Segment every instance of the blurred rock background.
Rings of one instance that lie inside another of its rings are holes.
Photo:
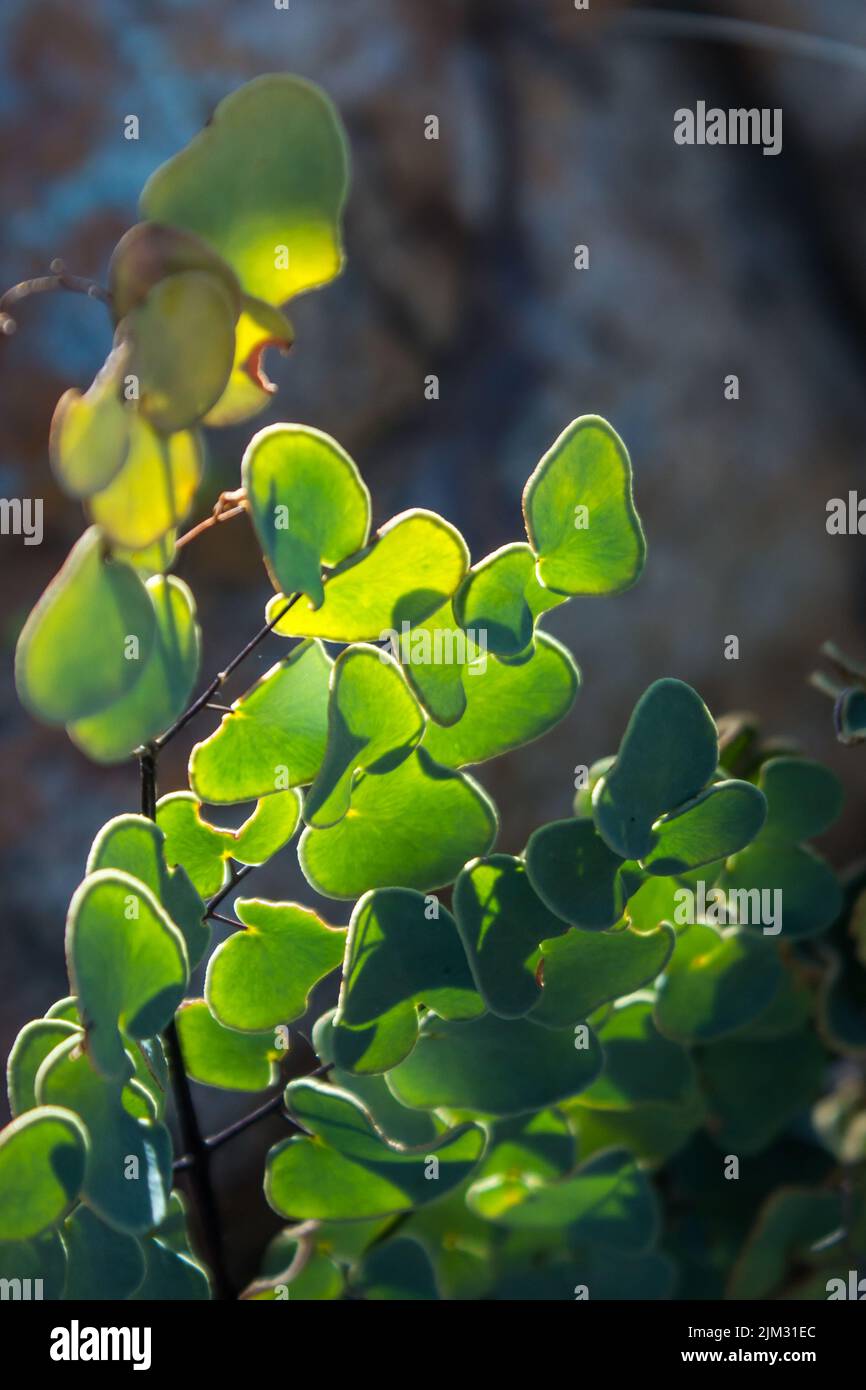
[[[349,129],[355,170],[347,226],[348,268],[338,283],[294,303],[296,350],[268,367],[280,390],[271,409],[250,427],[212,434],[202,515],[223,487],[237,486],[239,458],[252,428],[285,418],[331,431],[356,458],[372,490],[377,524],[411,504],[436,508],[464,530],[476,559],[521,533],[521,487],[543,451],[576,414],[605,414],[629,444],[651,552],[641,585],[615,600],[577,600],[547,622],[575,651],[586,681],[572,716],[545,741],[480,770],[503,810],[502,848],[518,851],[536,823],[569,812],[574,767],[615,749],[632,704],[651,680],[670,673],[696,685],[715,712],[746,707],[840,771],[850,796],[845,820],[824,845],[838,865],[863,852],[864,755],[835,745],[829,703],[805,684],[825,637],[866,657],[864,540],[825,534],[826,500],[865,486],[862,443],[866,429],[866,60],[857,67],[692,36],[645,5],[550,0],[292,0],[287,11],[263,0],[7,0],[0,13],[0,179],[3,213],[0,282],[10,285],[62,257],[71,271],[103,280],[112,246],[136,216],[136,197],[149,172],[191,138],[224,93],[262,71],[289,69],[321,83],[338,103]],[[40,548],[0,538],[3,601],[0,719],[4,917],[0,941],[0,1048],[4,1057],[18,1029],[66,991],[62,946],[64,914],[95,832],[108,816],[138,805],[135,767],[97,771],[58,733],[32,724],[17,704],[12,683],[13,642],[24,618],[83,527],[78,508],[58,494],[47,465],[47,432],[55,400],[68,385],[87,386],[111,336],[103,308],[76,296],[55,294],[22,305],[17,335],[0,343],[0,495],[44,498],[46,539]],[[269,589],[250,533],[242,520],[207,535],[184,553],[180,571],[197,593],[205,635],[205,672],[216,672],[258,626]],[[237,1278],[249,1277],[266,1234],[276,1226],[257,1185],[262,1153],[280,1130],[278,1119],[221,1153],[217,1181],[236,1234]],[[823,35],[866,50],[863,0],[722,0],[667,8],[693,18],[720,14]],[[754,148],[676,146],[673,111],[704,99],[709,105],[783,107],[784,149],[775,159]],[[288,850],[257,879],[256,893],[314,901]],[[212,727],[206,718],[163,759],[162,790],[182,786],[188,746]],[[197,1091],[210,1130],[246,1111],[247,1099]],[[230,691],[235,696],[281,654],[274,639]],[[139,116],[140,141],[123,139],[125,115]],[[440,376],[440,400],[425,401],[424,379]],[[724,399],[724,378],[739,375],[740,400]],[[589,246],[590,269],[574,269],[575,245]],[[739,661],[723,659],[726,636],[739,636]],[[440,118],[439,142],[424,139],[426,116]],[[319,904],[334,922],[346,920],[345,905]]]

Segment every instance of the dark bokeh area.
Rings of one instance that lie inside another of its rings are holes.
[[[632,704],[653,679],[672,674],[696,686],[716,714],[745,707],[841,773],[849,798],[844,819],[823,846],[839,867],[860,854],[866,797],[861,754],[835,744],[830,703],[806,683],[825,638],[866,657],[864,540],[826,534],[826,501],[861,487],[866,416],[866,67],[671,34],[633,22],[653,6],[552,0],[293,0],[285,11],[264,0],[6,0],[0,12],[0,171],[3,217],[0,281],[8,286],[62,257],[71,271],[103,281],[113,244],[136,217],[137,194],[149,172],[193,136],[222,95],[259,72],[289,69],[319,82],[338,103],[349,130],[354,164],[343,277],[290,307],[298,338],[292,356],[267,363],[280,394],[258,422],[208,436],[209,470],[198,511],[205,515],[221,488],[237,486],[240,455],[254,428],[286,418],[332,432],[356,459],[372,491],[377,524],[412,504],[437,509],[464,531],[475,559],[521,534],[520,491],[542,453],[575,415],[595,411],[610,419],[631,450],[650,558],[641,584],[620,598],[575,601],[546,621],[581,663],[585,684],[571,717],[543,741],[480,770],[503,813],[501,848],[519,851],[533,826],[570,810],[574,768],[615,749]],[[46,460],[48,427],[59,394],[88,384],[110,345],[110,324],[100,304],[60,293],[24,303],[15,336],[0,342],[0,494],[44,498],[45,538],[38,548],[0,537],[3,603],[0,708],[4,917],[0,941],[0,1049],[5,1056],[19,1028],[66,991],[62,938],[65,912],[94,834],[109,816],[138,806],[136,767],[97,770],[57,731],[34,725],[16,703],[11,664],[17,630],[84,525],[80,509],[57,491]],[[244,519],[209,532],[183,552],[179,571],[196,593],[205,635],[205,677],[219,670],[260,624],[269,586]],[[221,1152],[216,1172],[241,1279],[249,1277],[265,1237],[277,1224],[260,1191],[261,1158],[281,1128],[276,1119]],[[784,147],[775,159],[754,148],[677,146],[672,112],[701,100],[722,107],[782,107]],[[678,7],[689,15],[723,14],[866,45],[866,10],[859,0],[723,0]],[[256,878],[256,893],[317,904],[287,850]],[[185,785],[185,756],[218,716],[204,715],[162,760],[161,791]],[[196,1089],[209,1131],[245,1112],[250,1100]],[[229,689],[232,698],[281,655],[272,638]],[[318,903],[332,922],[347,920],[346,904]],[[140,140],[123,139],[126,115],[139,116]],[[426,116],[439,116],[440,140],[424,139]],[[574,269],[575,245],[589,246],[589,269]],[[725,376],[739,376],[740,399],[725,400]],[[428,375],[440,377],[440,400],[424,399]],[[739,660],[725,660],[725,638],[739,637]]]

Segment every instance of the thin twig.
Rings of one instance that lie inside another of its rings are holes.
[[[51,262],[50,274],[25,280],[9,288],[0,298],[0,332],[9,335],[16,331],[17,321],[9,312],[10,308],[26,298],[36,294],[66,290],[78,293],[107,304],[111,303],[111,294],[96,282],[86,278],[69,274],[61,260],[56,259]]]
[[[226,916],[214,911],[209,911],[207,915],[209,919],[221,922],[240,930],[245,930],[244,924],[237,919]]]
[[[240,488],[229,492],[225,491],[220,494],[210,515],[195,526],[176,541],[175,550],[180,549],[209,529],[223,522],[245,513],[247,510],[245,489]]]
[[[209,1136],[204,1142],[207,1149],[212,1152],[251,1127],[261,1119],[279,1111],[284,1102],[285,1088],[283,1087],[278,1093],[252,1112],[241,1118],[213,1136]],[[326,1075],[333,1069],[334,1063],[325,1063],[317,1067],[300,1079],[313,1078]],[[286,1114],[282,1117],[291,1129],[302,1135],[307,1135],[308,1131]],[[191,1155],[184,1155],[173,1164],[176,1172],[191,1167]]]
[[[232,892],[234,888],[258,866],[250,865],[245,865],[233,871],[229,881],[222,889],[207,902],[205,916],[207,918],[211,917],[214,909]]]
[[[255,649],[272,631],[276,625],[285,615],[295,601],[294,595],[281,607],[272,620],[262,627],[246,645],[213,680],[208,687],[168,729],[154,741],[154,747],[158,752],[179,733],[191,719],[207,706],[231,674]]]

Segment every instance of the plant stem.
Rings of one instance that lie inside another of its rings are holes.
[[[279,1111],[284,1102],[285,1087],[281,1087],[279,1093],[269,1099],[254,1111],[241,1118],[222,1131],[204,1140],[205,1148],[211,1152],[251,1127],[261,1119]],[[334,1063],[324,1063],[304,1075],[311,1078],[326,1075],[333,1067]],[[192,1166],[192,1155],[185,1154],[175,1161],[174,1166],[175,1171],[182,1171]],[[300,1134],[304,1135],[309,1132],[287,1115],[283,1115],[284,1119],[289,1128]]]
[[[209,1152],[200,1130],[183,1058],[182,1048],[175,1024],[172,1019],[164,1033],[172,1089],[183,1148],[190,1158],[189,1169],[191,1190],[198,1218],[205,1259],[211,1271],[216,1299],[233,1300],[235,1296],[227,1271],[218,1209],[210,1173]],[[139,752],[142,815],[154,820],[157,797],[156,766],[156,747],[151,744]]]
[[[207,688],[169,728],[153,742],[155,750],[159,751],[184,728],[187,723],[207,705],[232,673],[266,638],[292,605],[296,599],[291,596],[270,622],[263,626],[245,646],[213,680]]]
[[[85,278],[69,274],[61,260],[56,259],[51,262],[50,274],[23,281],[11,287],[0,296],[0,332],[6,335],[16,332],[16,319],[8,311],[13,305],[34,294],[66,290],[82,294],[110,305],[111,299],[109,292],[95,282]]]

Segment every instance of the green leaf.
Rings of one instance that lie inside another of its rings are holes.
[[[66,1253],[63,1242],[56,1230],[50,1230],[40,1236],[27,1240],[0,1240],[0,1281],[8,1281],[10,1286],[3,1298],[16,1299],[41,1298],[50,1301],[63,1299],[66,1280]],[[14,1292],[17,1280],[20,1292]]]
[[[499,828],[495,808],[481,788],[464,774],[439,767],[421,747],[389,774],[364,777],[355,788],[350,812],[336,825],[326,830],[307,829],[301,837],[298,853],[302,871],[314,890],[329,898],[356,898],[373,887],[406,887],[425,892],[451,882],[468,859],[488,853]]]
[[[466,633],[456,624],[451,601],[449,600],[432,614],[406,632],[401,633],[399,639],[391,638],[393,654],[399,657],[409,681],[423,707],[437,723],[447,726],[455,724],[462,716],[467,706],[467,696],[462,674],[468,659],[477,660],[481,649],[469,644]]]
[[[199,672],[201,652],[201,638],[193,596],[184,582],[176,577],[158,575],[148,580],[146,587],[154,608],[155,624],[154,642],[135,685],[107,709],[68,726],[69,737],[93,760],[103,763],[119,762],[170,726],[187,705]]]
[[[240,311],[242,297],[238,280],[230,266],[201,238],[178,228],[150,222],[141,222],[129,228],[116,245],[109,264],[109,284],[112,311],[117,322],[144,303],[152,290],[168,277],[192,271],[205,272],[219,280],[230,301],[235,318]]]
[[[217,948],[209,962],[204,995],[212,1012],[224,1027],[254,1033],[292,1022],[304,1014],[310,989],[341,963],[347,930],[328,926],[309,909],[290,903],[274,903],[256,899],[241,899],[235,902],[235,912],[247,930],[235,933]]]
[[[201,800],[212,804],[231,803],[268,795],[278,790],[312,782],[321,765],[327,741],[329,684],[332,661],[319,641],[309,641],[299,644],[287,658],[273,666],[248,692],[232,704],[232,713],[223,716],[220,726],[209,738],[194,746],[190,759],[190,787]]]
[[[137,415],[131,418],[129,450],[124,466],[108,485],[88,500],[89,514],[114,547],[124,548],[134,552],[149,548],[168,534],[188,513],[203,474],[204,456],[200,437],[193,431],[187,430],[165,435],[159,434],[144,417]]]
[[[730,859],[718,884],[729,895],[733,892],[749,894],[748,907],[739,919],[756,926],[767,919],[765,912],[766,894],[770,897],[783,940],[797,940],[814,936],[824,931],[842,911],[843,899],[841,885],[829,865],[816,853],[808,848],[763,838]]]
[[[442,1018],[469,1019],[483,1012],[483,1002],[477,995],[452,915],[437,905],[435,917],[422,894],[403,889],[385,889],[368,893],[358,901],[350,922],[339,1006],[333,1018],[332,1038],[333,1054],[339,1068],[362,1072],[384,1072],[409,1055],[418,1035],[418,1005],[423,1003]]]
[[[525,653],[532,643],[536,619],[541,613],[562,603],[565,598],[542,587],[536,576],[536,558],[531,548],[526,543],[511,543],[494,552],[472,568],[455,596],[454,613],[460,626],[477,635],[484,632],[486,649],[500,657],[513,658]]]
[[[559,936],[568,930],[567,924],[547,909],[532,888],[523,862],[511,856],[500,854],[468,863],[456,880],[454,892],[454,908],[457,925],[476,985],[488,1009],[501,1018],[515,1018],[527,1014],[540,999],[541,987],[537,979],[541,951],[540,944],[544,939]]]
[[[49,438],[49,455],[52,468],[60,486],[72,497],[86,498],[108,485],[124,465],[128,453],[131,415],[120,394],[124,375],[128,368],[128,349],[122,344],[113,350],[85,394],[72,387],[60,397],[52,419]]]
[[[543,989],[540,999],[529,1015],[530,1021],[552,1028],[566,1027],[586,1018],[603,1004],[630,994],[653,981],[665,967],[674,949],[676,937],[671,925],[663,923],[646,934],[628,928],[597,933],[570,931],[557,939],[542,941],[540,949],[543,960]]]
[[[146,1095],[138,1083],[106,1079],[96,1071],[78,1039],[72,1037],[54,1050],[40,1068],[35,1086],[41,1105],[62,1105],[78,1114],[91,1137],[81,1195],[97,1216],[117,1230],[132,1235],[142,1235],[160,1223],[167,1213],[172,1171],[172,1145],[167,1128],[154,1121],[147,1106],[139,1104]]]
[[[192,793],[182,792],[168,794],[157,802],[157,823],[165,836],[165,855],[169,863],[182,865],[200,895],[207,898],[217,893],[227,880],[228,861],[233,858],[243,863],[262,864],[290,840],[300,820],[300,797],[298,791],[290,790],[274,794],[259,801],[250,817],[236,831],[214,827],[202,817],[200,803]]]
[[[220,101],[205,129],[181,152],[152,174],[141,195],[140,205],[144,217],[194,231],[208,242],[234,267],[246,292],[275,304],[332,279],[342,268],[340,223],[348,175],[348,156],[344,134],[335,108],[319,89],[301,79],[280,73],[255,78]]]
[[[353,788],[362,774],[382,775],[394,770],[419,744],[425,729],[426,719],[398,664],[385,652],[370,646],[356,645],[343,650],[334,664],[330,680],[329,729],[325,758],[303,804],[306,824],[322,830],[339,822],[349,810]]]
[[[465,1184],[446,1197],[414,1212],[402,1229],[420,1240],[433,1263],[439,1288],[446,1299],[477,1299],[485,1297],[493,1282],[496,1270],[495,1259],[500,1233],[491,1223],[482,1220],[466,1207]]]
[[[487,1150],[468,1188],[468,1196],[495,1177],[511,1178],[519,1175],[519,1180],[540,1182],[560,1177],[574,1168],[576,1159],[575,1138],[567,1120],[559,1110],[549,1109],[532,1114],[497,1120],[491,1124]]]
[[[781,1287],[791,1266],[801,1268],[816,1262],[815,1248],[845,1225],[845,1213],[843,1203],[838,1193],[802,1187],[777,1190],[763,1207],[731,1274],[727,1294],[729,1298],[759,1300],[785,1296]]]
[[[212,1015],[205,999],[184,1001],[175,1017],[186,1071],[192,1079],[202,1084],[226,1089],[252,1092],[267,1089],[278,1082],[280,1053],[277,1049],[273,1030],[251,1033],[243,1033],[226,1028]]]
[[[206,1301],[211,1298],[210,1282],[206,1271],[198,1261],[186,1253],[174,1250],[161,1239],[150,1237],[142,1245],[146,1263],[145,1278],[136,1292],[131,1297],[132,1301],[154,1302]]]
[[[844,797],[842,786],[835,774],[817,762],[795,757],[775,757],[761,764],[758,785],[767,799],[768,811],[764,833],[767,838],[791,842],[810,839],[826,830],[837,818],[842,808]]]
[[[824,1078],[825,1056],[821,1045],[811,1031],[755,1044],[734,1039],[720,1042],[706,1049],[700,1059],[700,1078],[710,1116],[709,1131],[715,1142],[724,1152],[748,1155],[759,1153],[802,1111],[819,1096]]]
[[[281,848],[289,842],[300,820],[301,803],[299,793],[295,790],[288,790],[263,798],[257,804],[252,814],[236,832],[225,832],[230,836],[229,845],[231,856],[243,864],[256,865],[264,864]]]
[[[566,1231],[570,1243],[583,1242],[603,1245],[635,1254],[647,1249],[655,1238],[658,1222],[658,1212],[652,1188],[629,1154],[622,1151],[614,1151],[593,1158],[574,1175],[563,1180],[542,1184],[504,1175],[473,1186],[467,1199],[471,1208],[484,1217],[516,1229],[538,1229]]]
[[[429,723],[423,744],[438,762],[453,767],[479,763],[539,738],[562,720],[574,704],[580,682],[580,673],[567,649],[549,634],[539,633],[531,656],[519,665],[506,664],[495,657],[474,657],[460,670],[467,708],[459,721],[448,728]]]
[[[221,397],[203,418],[202,423],[210,427],[223,427],[237,424],[256,416],[269,405],[277,388],[268,378],[263,367],[264,355],[267,349],[273,347],[286,355],[294,340],[294,329],[282,311],[252,296],[244,295],[239,319],[236,325],[234,362],[228,383]]]
[[[62,1230],[68,1258],[68,1268],[65,1298],[69,1301],[110,1301],[125,1300],[132,1296],[142,1283],[145,1273],[145,1258],[140,1243],[135,1237],[116,1230],[102,1221],[86,1206],[80,1205],[67,1219]]]
[[[558,917],[584,930],[601,930],[613,926],[622,916],[628,894],[628,884],[623,875],[624,861],[610,850],[590,820],[570,819],[551,823],[536,830],[530,838],[525,851],[526,865],[531,884],[545,905]]]
[[[130,567],[105,559],[99,531],[91,527],[79,540],[29,616],[18,640],[15,658],[15,679],[20,700],[31,713],[49,723],[66,724],[103,710],[126,693],[137,681],[154,639],[155,618],[152,602],[140,578]],[[133,660],[131,639],[136,638],[137,657]]]
[[[609,424],[597,416],[584,416],[572,422],[542,459],[526,485],[523,502],[528,539],[538,558],[537,577],[544,586],[568,595],[614,593],[629,588],[643,570],[646,548],[641,524],[633,503],[631,465],[625,445]]]
[[[366,1301],[436,1301],[439,1296],[433,1269],[424,1247],[414,1239],[401,1237],[376,1247],[366,1256],[353,1280],[353,1291]]]
[[[499,1282],[489,1296],[494,1301],[575,1301],[575,1289],[585,1288],[590,1299],[597,1301],[649,1301],[670,1299],[676,1280],[676,1268],[667,1256],[655,1251],[635,1256],[602,1247],[586,1247],[552,1262],[542,1269],[529,1268],[508,1276]]]
[[[782,971],[777,951],[764,939],[736,927],[719,933],[711,926],[698,923],[687,927],[679,936],[675,953],[668,966],[660,986],[654,1017],[658,1027],[665,1036],[686,1044],[714,1041],[757,1019],[773,1000],[782,979]]]
[[[145,816],[126,814],[112,819],[101,830],[93,843],[87,863],[87,874],[103,870],[120,870],[144,884],[179,930],[185,941],[190,966],[194,967],[201,959],[210,941],[210,929],[204,918],[204,905],[183,868],[169,869],[165,854],[163,833],[155,823]]]
[[[4,1241],[29,1241],[61,1221],[77,1197],[83,1183],[88,1145],[87,1132],[77,1116],[68,1109],[44,1104],[11,1121],[0,1133],[0,1190],[4,1194],[0,1212],[0,1251]]]
[[[641,1165],[657,1167],[682,1149],[705,1119],[705,1111],[701,1096],[695,1091],[682,1102],[670,1104],[656,1102],[640,1103],[622,1110],[594,1109],[581,1103],[581,1097],[566,1103],[564,1109],[571,1123],[575,1125],[581,1154],[588,1158],[594,1154],[618,1147],[626,1147]]]
[[[153,286],[143,303],[131,310],[118,326],[118,336],[130,343],[130,371],[138,380],[139,410],[162,435],[192,428],[219,401],[229,381],[235,357],[235,325],[238,308],[219,277],[204,271],[190,270],[168,276]]]
[[[582,1025],[580,1034],[537,1028],[524,1019],[504,1021],[491,1014],[469,1022],[448,1022],[428,1014],[422,1022],[418,1044],[408,1058],[387,1075],[388,1086],[403,1104],[423,1109],[447,1106],[488,1114],[506,1116],[542,1109],[580,1091],[592,1083],[602,1065],[602,1052],[593,1033]]]
[[[653,1021],[653,999],[637,997],[617,1003],[596,1030],[604,1055],[604,1070],[589,1088],[581,1093],[577,1103],[591,1108],[620,1110],[647,1103],[683,1104],[694,1091],[696,1079],[690,1056],[684,1049],[660,1034]]]
[[[456,590],[467,571],[470,556],[460,532],[435,513],[416,508],[395,517],[380,530],[370,545],[338,566],[326,580],[322,605],[316,607],[299,597],[276,623],[273,631],[282,636],[314,636],[337,642],[396,640],[405,625],[415,626],[436,611]],[[284,612],[288,600],[280,593],[267,605],[268,622]]]
[[[20,1031],[10,1052],[7,1063],[7,1088],[10,1110],[13,1116],[19,1116],[37,1105],[35,1090],[36,1075],[43,1061],[59,1044],[71,1036],[81,1036],[82,1030],[77,1023],[58,1018],[45,1018],[30,1022]]]
[[[100,870],[87,876],[72,898],[67,919],[66,948],[71,985],[76,993],[87,1034],[87,1049],[95,1065],[108,1077],[126,1074],[129,1065],[120,1030],[133,1039],[149,1038],[168,1025],[187,987],[188,959],[183,937],[152,894],[140,881],[118,870]]]
[[[717,729],[707,708],[695,691],[680,681],[666,678],[653,683],[636,704],[613,767],[596,787],[593,796],[594,819],[599,832],[612,850],[626,859],[643,859],[653,849],[653,824],[661,816],[697,796],[715,772],[718,760]]]
[[[401,1105],[388,1088],[383,1075],[363,1075],[334,1065],[328,1076],[333,1084],[355,1096],[366,1108],[376,1126],[396,1141],[407,1145],[420,1144],[430,1141],[446,1127],[428,1112],[409,1109]],[[323,1063],[334,1063],[334,1033],[333,1022],[336,1008],[320,1016],[313,1028],[312,1039],[314,1050]]]
[[[359,1220],[403,1212],[442,1197],[470,1174],[483,1150],[486,1136],[476,1125],[461,1125],[430,1144],[413,1148],[395,1144],[376,1128],[362,1105],[350,1094],[311,1080],[299,1080],[287,1086],[286,1103],[291,1114],[314,1138],[292,1138],[274,1147],[268,1154],[265,1182],[265,1197],[277,1213],[301,1219]]]
[[[325,594],[321,573],[323,567],[334,568],[368,544],[371,510],[370,495],[353,460],[332,437],[306,426],[277,424],[261,430],[250,442],[242,460],[242,482],[252,520],[274,588],[287,594],[307,594],[316,609],[322,604]]]
[[[656,822],[652,828],[652,848],[642,861],[642,866],[650,873],[665,876],[680,874],[735,854],[753,841],[761,830],[766,816],[766,804],[762,793],[750,783],[736,780],[720,781]]]

